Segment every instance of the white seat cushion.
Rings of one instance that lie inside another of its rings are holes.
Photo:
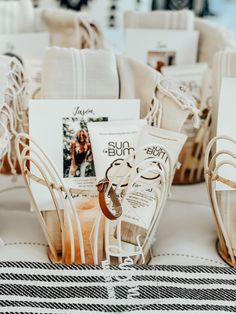
[[[201,184],[177,186],[172,186],[172,197],[168,202],[164,211],[156,236],[156,243],[153,244],[153,251],[154,257],[151,264],[159,264],[198,265],[227,266],[218,255],[216,249],[217,236],[212,213],[209,204],[205,183]]]

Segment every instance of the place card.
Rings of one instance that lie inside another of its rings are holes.
[[[88,122],[93,122],[113,120],[128,120],[139,119],[140,113],[140,101],[132,99],[127,100],[123,99],[111,100],[92,99],[76,100],[44,100],[31,100],[29,104],[29,128],[30,136],[35,140],[54,163],[65,183],[70,188],[74,188],[86,190],[95,189],[96,181],[92,150],[87,125]],[[38,198],[45,205],[50,196],[45,193],[45,188],[32,181],[31,184],[33,191],[38,194]]]

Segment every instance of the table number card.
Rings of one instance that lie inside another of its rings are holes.
[[[96,180],[91,146],[87,126],[88,122],[115,120],[126,120],[139,119],[140,113],[140,100],[95,100],[85,100],[31,100],[29,106],[29,127],[30,135],[35,140],[54,163],[69,188],[75,188],[89,190],[95,188]],[[50,198],[45,192],[45,188],[40,186],[32,181],[31,184],[34,191],[38,196],[45,208],[51,208],[46,206]],[[73,157],[76,164],[76,168],[72,164]],[[81,144],[85,146],[81,150]]]
[[[128,55],[137,59],[144,63],[146,63],[155,69],[160,71],[163,66],[186,64],[192,64],[196,62],[197,55],[198,39],[199,35],[197,31],[162,30],[150,29],[127,29],[125,35],[125,50]]]
[[[236,140],[236,107],[235,96],[236,82],[236,78],[223,78],[221,89],[219,105],[218,111],[217,132],[217,136],[224,135],[229,136]],[[219,171],[220,176],[221,176],[236,182],[236,170],[231,166],[223,166]],[[227,141],[218,141],[217,144],[216,151],[223,150],[228,150],[236,154],[236,145],[233,144]],[[227,190],[232,190],[229,186],[221,183],[217,181],[216,189],[220,191]],[[230,160],[230,157],[227,156],[227,159]],[[221,160],[219,156],[219,161]],[[225,155],[224,158],[225,161]]]

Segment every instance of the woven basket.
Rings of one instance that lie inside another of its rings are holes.
[[[212,136],[212,127],[213,123],[212,118],[212,109],[210,108],[201,112],[201,124],[200,129],[190,131],[188,140],[181,153],[180,160],[182,166],[176,173],[174,180],[174,184],[190,184],[199,183],[204,181],[204,159],[206,146]],[[195,29],[199,31],[199,35],[198,62],[207,62],[211,69],[212,66],[214,55],[219,51],[235,47],[228,33],[227,33],[212,22],[206,21],[199,18],[195,18]]]
[[[212,117],[211,110],[205,109],[201,114],[201,124],[200,128],[196,130],[191,127],[185,132],[188,136],[188,139],[182,150],[179,159],[180,164],[181,162],[181,167],[176,171],[173,182],[175,184],[190,184],[199,183],[204,181],[204,162],[205,150],[208,143],[210,139],[211,133],[211,129]]]
[[[20,169],[15,151],[15,144],[14,146],[15,135],[20,132],[28,132],[28,111],[27,107],[28,103],[28,85],[23,67],[19,61],[15,57],[0,56],[1,71],[2,78],[5,82],[0,87],[0,95],[2,102],[0,105],[0,121],[8,133],[8,140],[6,152],[3,156],[0,156],[0,173],[9,174],[20,173]]]
[[[212,22],[198,18],[193,18],[192,12],[184,10],[186,11],[172,11],[168,13],[167,11],[158,11],[146,13],[130,12],[126,12],[124,20],[125,28],[136,28],[171,29],[192,30],[193,28],[199,32],[198,62],[206,62],[212,69],[213,59],[214,55],[219,51],[235,48],[233,41],[229,34]],[[188,139],[181,153],[180,160],[182,166],[176,173],[173,183],[176,184],[192,184],[202,182],[204,181],[204,149],[211,136],[212,118],[211,119],[212,110],[208,107],[208,113],[205,109],[201,112],[202,122],[199,130],[190,128],[186,125],[183,131],[188,135]],[[158,19],[154,19],[154,14],[158,15]],[[173,19],[177,23],[173,24]]]
[[[142,240],[139,231],[133,242],[124,239],[122,223],[122,198],[126,192],[122,186],[123,182],[127,182],[131,172],[122,178],[120,183],[113,184],[107,180],[102,180],[98,185],[98,191],[92,190],[70,189],[66,187],[53,162],[42,150],[38,144],[28,135],[22,133],[16,136],[16,151],[26,187],[30,197],[32,206],[35,211],[49,247],[48,252],[49,259],[54,263],[79,264],[99,264],[105,260],[112,264],[118,264],[128,261],[137,264],[147,264],[151,257],[151,245],[163,210],[168,196],[171,180],[171,166],[170,157],[167,151],[165,153],[167,157],[167,162],[157,157],[145,161],[151,172],[157,174],[155,182],[157,188],[150,192],[156,196],[156,205],[153,217],[149,227]],[[101,193],[103,193],[106,205],[113,209],[110,214],[119,207],[120,214],[114,220],[102,210]],[[43,192],[43,202],[38,196]],[[133,160],[134,154],[126,158]],[[135,225],[129,224],[134,232]],[[140,163],[145,168],[143,159]],[[140,194],[141,189],[136,195]],[[147,189],[147,185],[143,186]],[[150,187],[150,180],[148,186]]]

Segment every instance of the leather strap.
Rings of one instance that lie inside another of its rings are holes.
[[[108,208],[106,202],[105,195],[109,184],[109,180],[107,179],[102,179],[104,180],[100,180],[97,185],[97,189],[99,193],[98,197],[99,199],[99,204],[102,211],[105,216],[106,217],[111,220],[115,220],[121,216],[122,214],[122,209],[121,204],[112,186],[108,192],[108,196],[110,197],[113,204],[113,207],[115,211],[115,214],[112,213]]]

